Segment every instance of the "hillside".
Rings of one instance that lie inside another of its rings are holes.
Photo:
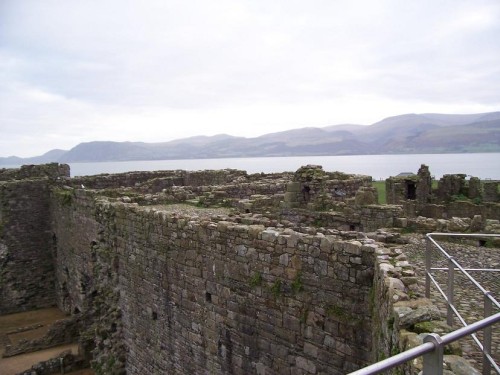
[[[268,134],[253,138],[236,137],[224,134],[213,136],[199,136],[158,143],[128,142],[96,142],[80,143],[69,151],[59,150],[52,150],[41,156],[29,158],[8,157],[0,158],[0,164],[6,165],[10,164],[58,162],[86,162],[208,158],[326,155],[434,153],[500,152],[500,112],[460,115],[438,114],[407,114],[387,118],[368,126],[349,124],[335,125],[322,128],[308,127]]]

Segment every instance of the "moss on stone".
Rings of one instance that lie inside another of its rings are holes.
[[[58,189],[54,189],[53,192],[62,206],[69,206],[72,204],[74,196],[74,190]]]
[[[255,272],[251,278],[250,281],[250,286],[252,287],[256,287],[261,285],[262,283],[262,276],[260,272]]]
[[[343,321],[347,320],[349,317],[349,315],[343,307],[336,305],[331,305],[327,307],[326,312],[328,316],[331,316]]]
[[[276,280],[270,288],[271,292],[275,298],[278,298],[282,293],[282,281],[280,280]]]
[[[291,284],[291,287],[294,293],[302,292],[304,289],[303,282],[301,277],[301,273],[298,273],[294,279]]]

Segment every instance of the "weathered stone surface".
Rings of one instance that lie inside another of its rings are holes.
[[[356,193],[355,198],[355,204],[361,206],[369,205],[378,203],[377,193],[375,188],[371,187],[360,187]]]
[[[437,320],[441,319],[441,314],[439,310],[436,306],[432,305],[425,306],[419,307],[417,309],[413,310],[407,314],[399,317],[399,323],[401,327],[406,328],[410,327],[418,323],[426,321]]]
[[[444,362],[451,372],[455,375],[480,375],[480,372],[470,365],[470,363],[463,358],[459,356],[453,355],[444,355]]]
[[[12,313],[32,309],[52,306],[55,301],[55,291],[53,287],[55,280],[53,257],[54,240],[50,226],[50,198],[49,181],[46,177],[5,182],[0,182],[0,314]],[[71,193],[63,192],[61,196],[54,199],[71,199]]]
[[[410,263],[400,248],[384,248],[401,242],[403,236],[380,227],[392,226],[404,213],[401,206],[355,205],[355,191],[370,191],[371,178],[324,172],[319,166],[306,166],[293,175],[251,177],[240,171],[173,171],[136,173],[63,180],[61,184],[49,178],[0,182],[2,207],[27,207],[11,216],[0,210],[1,228],[30,234],[29,225],[36,225],[24,245],[30,255],[36,245],[49,251],[28,259],[42,268],[45,260],[50,264],[42,278],[38,268],[33,272],[38,285],[18,279],[31,279],[25,268],[19,275],[11,272],[6,294],[18,308],[40,304],[41,296],[78,319],[82,347],[100,373],[125,372],[131,374],[162,373],[204,373],[208,371],[221,374],[272,373],[346,373],[370,362],[381,353],[387,355],[398,347],[400,330],[419,321],[436,318],[435,312],[427,303],[417,304],[409,294],[419,289]],[[0,240],[0,272],[8,268],[17,239]],[[242,212],[226,209],[172,206],[186,200],[206,207],[214,204],[234,207]],[[303,210],[278,210],[284,198],[301,206]],[[416,219],[424,229],[439,224],[422,216]],[[46,281],[57,286],[45,293],[40,285]],[[32,210],[34,218],[25,218]],[[31,203],[38,196],[41,202]],[[358,232],[362,227],[368,234]]]
[[[468,225],[462,218],[453,217],[448,223],[447,231],[452,232],[462,232],[466,231],[469,227],[469,223]]]
[[[481,215],[474,215],[474,216],[470,224],[470,228],[469,228],[471,232],[480,232],[483,227],[483,220]]]
[[[202,372],[208,367],[217,369],[218,373],[252,373],[251,363],[258,359],[259,368],[281,373],[290,365],[268,360],[266,351],[259,349],[257,338],[265,338],[271,351],[285,352],[299,371],[314,373],[336,361],[359,367],[366,359],[352,354],[345,360],[343,352],[334,353],[327,359],[319,360],[319,352],[328,348],[324,343],[325,330],[314,322],[314,333],[307,345],[301,344],[307,334],[303,329],[305,310],[338,304],[338,292],[355,303],[344,307],[351,317],[361,322],[368,309],[367,299],[360,296],[368,293],[371,279],[363,275],[368,264],[373,267],[374,250],[363,252],[361,242],[353,242],[348,246],[342,246],[339,238],[336,251],[332,245],[320,247],[326,236],[306,235],[294,231],[256,226],[240,225],[224,220],[196,223],[173,215],[150,215],[141,207],[130,207],[107,202],[88,201],[89,195],[83,195],[70,209],[59,205],[56,231],[61,237],[58,249],[61,259],[71,260],[69,275],[61,269],[59,285],[79,285],[84,275],[93,273],[92,247],[84,247],[93,240],[81,240],[94,237],[100,248],[117,249],[109,251],[109,259],[116,259],[116,287],[121,291],[118,303],[126,346],[133,349],[126,354],[127,373],[149,373],[175,367],[185,372]],[[71,291],[65,302],[70,310],[76,307],[84,309],[86,297]],[[370,340],[352,335],[344,348],[365,348],[363,352],[369,352]],[[89,202],[97,214],[92,225],[85,228],[75,225],[89,214]],[[72,258],[71,249],[77,246],[82,258]],[[342,267],[342,272],[328,272],[334,264]],[[206,324],[207,314],[213,314],[213,324]],[[193,358],[189,361],[178,362],[179,356]],[[68,227],[67,218],[76,221]],[[343,335],[344,328],[335,335]],[[152,363],[144,358],[155,358]],[[361,325],[368,329],[368,322]],[[74,213],[67,217],[69,209]],[[336,254],[333,264],[332,252]]]

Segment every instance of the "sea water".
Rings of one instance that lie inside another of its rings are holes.
[[[470,153],[466,154],[416,154],[394,155],[360,155],[338,156],[304,156],[282,157],[204,159],[107,162],[79,163],[70,163],[72,176],[94,175],[104,173],[117,173],[133,171],[172,170],[182,169],[191,171],[212,169],[213,170],[230,168],[244,170],[250,173],[269,173],[289,171],[295,171],[300,167],[308,164],[321,165],[325,171],[338,171],[350,174],[360,174],[372,176],[374,180],[385,179],[403,172],[417,172],[421,164],[428,165],[431,173],[435,178],[440,178],[445,174],[455,174],[459,173],[484,179],[500,180],[500,153]]]

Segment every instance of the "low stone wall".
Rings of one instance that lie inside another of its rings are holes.
[[[88,367],[88,365],[83,358],[74,355],[70,352],[63,352],[56,358],[41,362],[33,366],[28,370],[22,372],[16,375],[43,375],[60,374],[64,374],[79,370],[84,369]]]
[[[14,345],[7,345],[3,357],[9,357],[21,354],[33,352],[56,346],[72,343],[77,341],[81,330],[81,326],[76,318],[65,319],[59,320],[52,324],[45,335],[39,338],[31,340],[22,340]]]
[[[377,205],[355,206],[337,203],[332,210],[324,211],[315,211],[296,209],[284,209],[281,211],[280,218],[296,223],[301,223],[315,227],[325,227],[345,231],[350,231],[371,232],[381,228],[387,228],[394,227],[402,216],[402,208],[399,206],[383,206]]]

